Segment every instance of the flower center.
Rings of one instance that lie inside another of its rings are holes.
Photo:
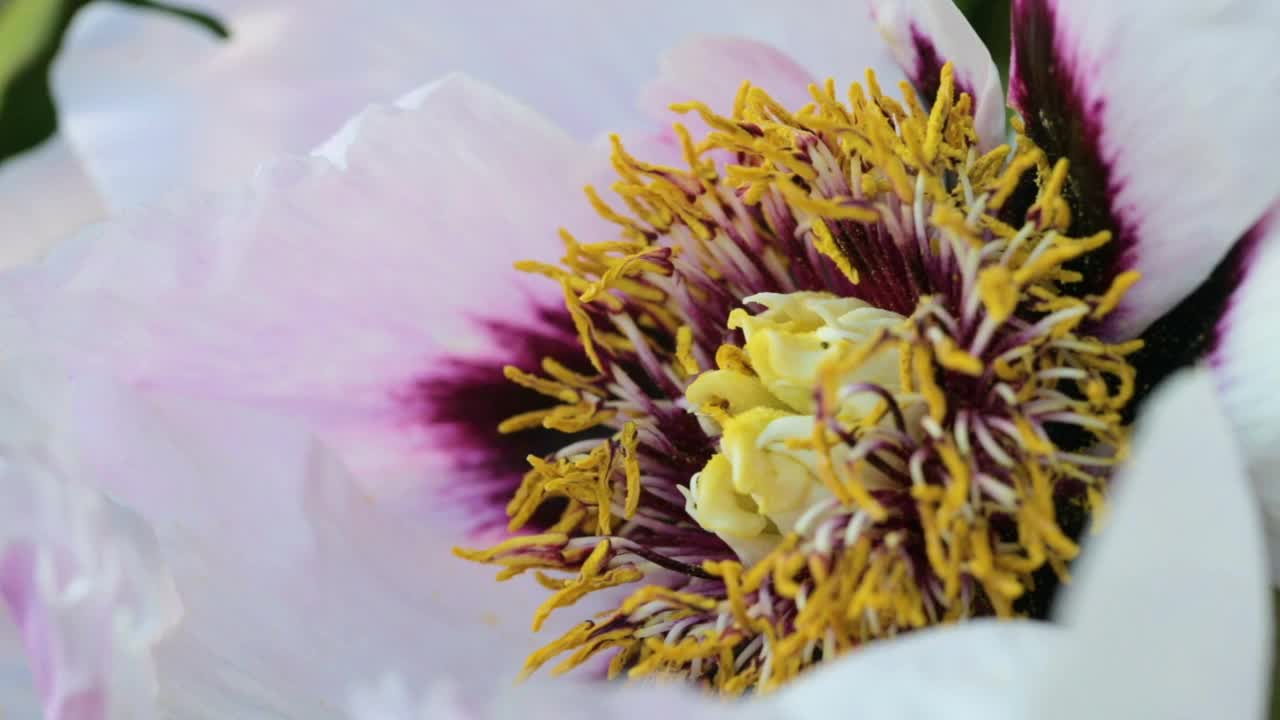
[[[740,308],[730,314],[728,327],[743,331],[745,352],[725,367],[700,374],[685,390],[688,403],[712,421],[707,434],[719,437],[719,451],[690,482],[687,511],[702,527],[719,535],[745,563],[758,561],[792,531],[807,511],[836,497],[823,483],[810,438],[817,421],[815,392],[820,372],[874,337],[878,331],[904,323],[902,315],[873,307],[861,300],[808,291],[785,294],[759,294],[743,300],[767,308],[753,317]],[[840,379],[845,386],[870,383],[894,393],[899,392],[896,352],[891,350]],[[877,416],[878,396],[852,393],[841,399],[837,416],[842,422],[857,423]]]
[[[725,692],[768,691],[813,665],[877,639],[943,621],[1036,614],[1036,589],[1066,575],[1083,517],[1100,509],[1112,466],[1128,452],[1122,412],[1132,396],[1135,375],[1126,358],[1140,343],[1112,344],[1090,336],[1087,324],[1108,314],[1137,276],[1119,275],[1103,295],[1079,295],[1075,262],[1108,242],[1109,233],[1074,238],[1062,189],[1067,173],[1020,133],[1016,144],[979,153],[968,95],[957,96],[949,65],[928,110],[907,86],[901,103],[884,96],[871,73],[840,102],[833,81],[810,89],[815,102],[793,113],[746,83],[729,117],[693,102],[675,109],[697,114],[710,131],[700,144],[676,125],[687,169],[650,164],[630,156],[615,137],[613,203],[588,188],[595,209],[619,227],[619,237],[585,244],[562,230],[567,252],[559,266],[524,261],[518,267],[556,280],[594,373],[577,374],[548,359],[537,377],[508,367],[510,380],[548,396],[548,407],[508,419],[501,431],[547,428],[575,435],[556,454],[528,457],[530,467],[508,507],[512,533],[552,501],[564,508],[551,528],[460,556],[501,566],[500,580],[534,570],[551,594],[533,618],[536,631],[550,614],[607,587],[636,586],[614,612],[582,623],[529,659],[529,673],[563,653],[558,672],[608,654],[610,676],[672,675]]]

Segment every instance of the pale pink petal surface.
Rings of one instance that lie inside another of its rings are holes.
[[[3,654],[4,692],[0,700],[6,712],[15,712],[38,696],[45,717],[54,720],[96,720],[154,717],[156,682],[153,648],[178,620],[183,610],[153,537],[141,519],[123,509],[86,483],[52,450],[51,437],[41,418],[18,397],[6,391],[0,395],[0,504],[0,605],[6,611]],[[14,659],[19,647],[26,659],[28,676]],[[31,683],[30,688],[12,687],[23,680]]]
[[[105,210],[97,191],[63,137],[59,135],[20,155],[10,159],[0,166],[0,216],[3,220],[4,235],[0,247],[0,270],[35,258],[54,243],[85,225],[104,216]]]
[[[1280,64],[1274,62],[1274,42],[1280,26],[1280,5],[1270,0],[1127,2],[1103,0],[1014,0],[1011,100],[1027,119],[1029,133],[1048,153],[1071,160],[1078,220],[1072,232],[1114,231],[1111,261],[1091,274],[1104,287],[1119,270],[1136,269],[1144,275],[1111,318],[1111,331],[1121,336],[1135,335],[1168,310],[1205,279],[1230,248],[1280,194],[1280,167],[1265,150],[1274,142],[1274,119],[1280,110]]]
[[[6,374],[5,401],[32,409],[24,417],[69,476],[87,476],[117,500],[136,509],[158,538],[158,549],[149,556],[163,561],[182,619],[153,642],[156,676],[148,698],[158,699],[162,717],[211,718],[341,717],[342,688],[374,667],[402,667],[415,685],[445,673],[455,676],[465,698],[491,688],[495,677],[509,683],[528,653],[568,627],[559,617],[539,636],[525,624],[538,600],[521,580],[496,587],[490,571],[452,556],[454,540],[403,507],[381,504],[362,493],[342,464],[291,419],[230,404],[122,387],[90,371],[33,364]],[[82,645],[112,626],[110,617],[87,616],[72,637]],[[5,593],[12,613],[31,634],[50,626]],[[69,526],[54,524],[47,529],[57,540],[86,542],[100,554],[111,548],[99,539],[59,538],[55,532]],[[31,662],[43,663],[43,644],[30,649]],[[101,717],[122,720],[143,716],[125,712]]]
[[[386,100],[441,75],[460,70],[513,93],[579,136],[643,125],[636,102],[639,89],[655,75],[659,53],[698,33],[738,35],[776,46],[819,76],[860,77],[868,64],[886,68],[892,63],[859,3],[810,0],[783,14],[767,0],[740,2],[605,4],[580,1],[503,5],[383,0],[354,4],[336,0],[261,3],[244,0],[212,0],[201,5],[229,24],[234,37],[225,44],[175,20],[97,3],[80,13],[54,77],[66,132],[114,209],[130,207],[184,186],[210,187],[237,181],[264,159],[277,154],[305,152],[339,129],[345,119],[369,103]]]
[[[502,388],[501,365],[515,360],[510,347],[524,332],[540,350],[539,332],[554,342],[565,332],[542,321],[541,314],[560,303],[554,283],[531,280],[510,268],[519,257],[555,257],[560,223],[591,236],[600,222],[582,198],[579,166],[590,161],[587,150],[531,112],[476,82],[453,76],[410,98],[418,107],[370,109],[324,157],[287,159],[262,169],[250,186],[237,193],[183,199],[121,219],[63,248],[42,266],[11,279],[15,313],[87,358],[98,358],[131,382],[217,396],[232,396],[284,409],[313,423],[377,493],[452,477],[439,450],[456,459],[457,439],[446,426],[427,428],[423,405],[439,383],[465,380],[478,363],[495,363],[485,381]],[[500,417],[483,426],[492,435]]]
[[[976,128],[984,148],[989,149],[1005,141],[1005,100],[999,72],[985,44],[951,0],[869,0],[873,16],[882,36],[912,83],[928,102],[936,95],[942,66],[949,61],[953,64],[957,89],[973,96]]]

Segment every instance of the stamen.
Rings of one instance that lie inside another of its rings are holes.
[[[533,570],[552,594],[536,613],[533,627],[594,591],[632,583],[638,587],[611,613],[582,623],[529,658],[526,674],[563,654],[557,674],[607,652],[609,677],[676,676],[726,694],[772,690],[815,664],[879,639],[935,623],[1026,614],[1044,567],[1063,577],[1079,549],[1063,508],[1100,514],[1112,467],[1127,454],[1128,432],[1121,419],[1136,384],[1126,356],[1138,347],[1089,337],[1086,323],[1111,313],[1138,276],[1124,273],[1100,296],[1077,296],[1073,261],[1109,243],[1110,234],[1069,235],[1065,160],[1052,166],[1028,138],[979,156],[970,96],[958,92],[948,64],[928,110],[908,87],[900,103],[884,95],[872,72],[840,102],[833,80],[810,88],[813,104],[792,112],[747,82],[727,117],[696,101],[673,106],[698,115],[711,131],[700,143],[676,126],[686,168],[659,167],[632,156],[614,136],[615,199],[588,188],[588,201],[621,237],[587,244],[562,231],[566,252],[560,267],[526,261],[517,267],[556,281],[595,376],[574,373],[548,359],[539,376],[509,368],[508,379],[559,404],[507,419],[504,433],[539,427],[566,432],[564,450],[529,460],[530,468],[507,508],[513,533],[550,502],[564,504],[551,532],[514,537],[484,551],[458,550],[459,556],[500,566],[500,580]],[[1031,180],[1038,191],[1022,218],[1005,205]]]

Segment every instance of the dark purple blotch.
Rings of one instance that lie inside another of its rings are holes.
[[[1013,47],[1010,81],[1010,102],[1023,116],[1028,136],[1045,151],[1052,163],[1063,157],[1069,161],[1069,178],[1063,194],[1073,210],[1071,234],[1083,237],[1109,228],[1114,234],[1111,242],[1080,260],[1073,268],[1085,275],[1076,292],[1103,294],[1117,275],[1134,264],[1135,228],[1115,201],[1123,185],[1101,147],[1103,100],[1089,100],[1084,85],[1088,80],[1087,70],[1069,57],[1054,16],[1054,0],[1014,0],[1012,11]]]
[[[475,519],[470,529],[482,534],[506,527],[505,507],[528,468],[527,455],[546,456],[577,440],[593,436],[590,432],[572,436],[543,427],[504,435],[496,430],[501,422],[517,414],[554,406],[558,401],[507,381],[502,370],[508,364],[539,375],[542,358],[551,357],[574,371],[589,374],[593,372],[579,344],[570,316],[562,306],[543,306],[536,311],[536,321],[528,324],[485,318],[476,321],[484,331],[502,351],[481,356],[446,355],[411,386],[404,399],[414,421],[424,429],[434,449],[444,451],[450,459],[450,479],[442,486],[443,500]],[[533,531],[544,529],[558,518],[561,507],[555,501],[545,505],[527,526]],[[607,437],[607,430],[593,435]]]

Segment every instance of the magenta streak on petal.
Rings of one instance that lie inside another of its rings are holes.
[[[1010,100],[1026,121],[1026,133],[1055,161],[1064,157],[1070,162],[1070,180],[1064,192],[1073,212],[1072,235],[1082,236],[1108,229],[1113,232],[1112,242],[1085,256],[1076,268],[1085,275],[1080,293],[1103,293],[1114,277],[1125,269],[1134,266],[1136,227],[1123,208],[1114,205],[1124,180],[1117,177],[1110,160],[1104,156],[1102,146],[1104,102],[1100,99],[1089,99],[1085,88],[1091,73],[1101,72],[1100,68],[1083,66],[1081,58],[1072,56],[1073,41],[1064,35],[1055,22],[1052,0],[1014,0],[1012,22],[1014,39],[1010,73]]]
[[[58,659],[55,655],[54,641],[49,610],[42,605],[38,596],[36,557],[35,549],[30,544],[13,544],[0,553],[0,599],[7,608],[12,621],[19,629],[37,689],[45,704],[48,715],[53,720],[99,720],[105,717],[105,695],[97,684],[91,684],[69,696],[60,697],[56,705],[50,703],[57,681]]]
[[[35,556],[33,548],[25,544],[9,546],[0,557],[0,598],[5,604],[13,621],[20,631],[27,647],[28,655],[36,682],[43,694],[47,694],[52,674],[52,660],[45,649],[48,644],[45,635],[47,628],[33,616],[37,611],[34,582],[35,570]]]
[[[912,22],[909,29],[915,57],[915,64],[910,73],[910,80],[917,91],[922,97],[922,102],[927,104],[932,102],[936,96],[940,86],[941,71],[947,60],[939,55],[933,41]],[[969,77],[962,76],[958,68],[953,68],[955,72],[954,80],[956,89],[959,93],[968,93],[976,104],[978,98]]]
[[[446,501],[463,504],[459,511],[475,519],[468,529],[484,534],[507,526],[505,507],[528,468],[527,455],[546,456],[578,438],[542,428],[504,435],[496,431],[499,424],[513,415],[554,406],[557,401],[509,382],[502,373],[508,364],[538,374],[542,358],[551,357],[574,371],[590,374],[592,370],[581,349],[571,321],[563,307],[539,307],[536,323],[525,325],[494,319],[477,319],[500,352],[482,356],[445,356],[414,383],[404,398],[416,422],[425,429],[434,449],[449,455],[451,476],[442,488]],[[535,531],[557,520],[560,510],[551,502],[528,525]]]

